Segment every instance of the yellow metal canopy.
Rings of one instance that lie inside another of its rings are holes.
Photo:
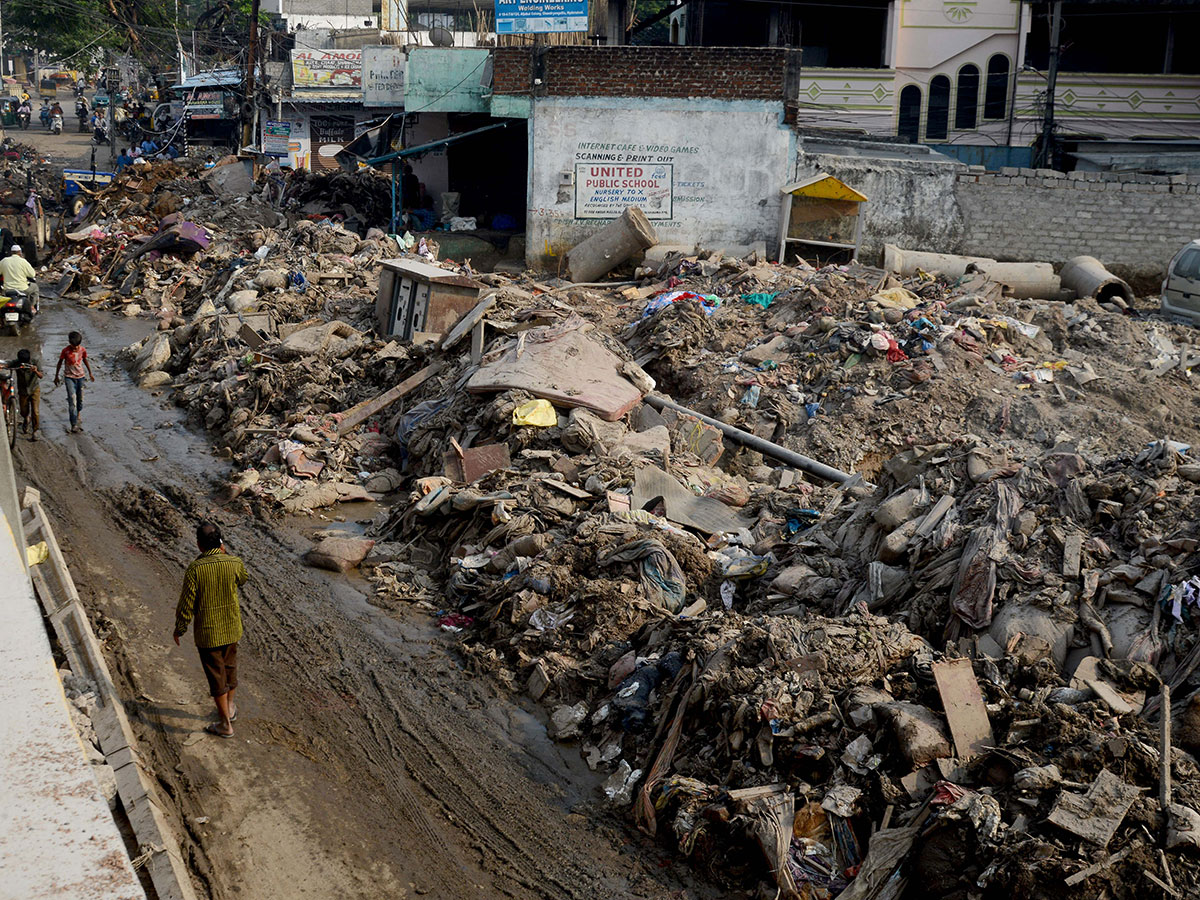
[[[819,173],[807,179],[790,184],[782,188],[782,193],[817,199],[840,200],[856,202],[866,202],[868,198],[831,175],[824,173]]]

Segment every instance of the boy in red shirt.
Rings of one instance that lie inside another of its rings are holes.
[[[71,432],[76,433],[82,430],[80,422],[83,397],[83,385],[85,376],[94,382],[94,376],[90,368],[87,351],[82,345],[82,335],[75,330],[68,335],[69,343],[61,352],[56,369],[54,383],[56,387],[60,382],[60,373],[65,365],[64,375],[67,382],[67,395]]]

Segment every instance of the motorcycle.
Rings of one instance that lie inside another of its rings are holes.
[[[37,310],[29,305],[29,299],[26,293],[13,290],[4,290],[3,295],[3,303],[0,307],[0,321],[8,331],[11,336],[18,336],[21,328],[30,324]]]
[[[78,120],[78,132],[82,134],[87,132],[87,125],[88,115],[84,113],[77,114]]]
[[[118,126],[118,131],[131,145],[140,143],[143,136],[141,127],[136,120],[128,119]]]
[[[94,127],[93,131],[92,144],[96,146],[107,145],[109,144],[109,139],[106,131],[104,127],[99,125]]]
[[[62,134],[64,125],[63,116],[61,113],[56,113],[51,118],[50,133],[57,135]]]
[[[50,126],[50,108],[47,106],[43,106],[39,112],[40,120],[43,126],[48,130]]]
[[[17,112],[17,119],[19,127],[23,130],[28,130],[30,123],[30,112],[28,111],[22,110]]]

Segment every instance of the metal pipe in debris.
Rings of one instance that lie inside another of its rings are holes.
[[[644,396],[644,401],[656,409],[670,409],[696,418],[703,422],[719,429],[727,436],[741,444],[783,462],[805,472],[828,481],[841,484],[851,479],[852,475],[725,423],[678,404],[668,398],[652,393]]]

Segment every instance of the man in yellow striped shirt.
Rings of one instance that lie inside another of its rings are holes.
[[[206,731],[223,738],[232,738],[234,734],[232,724],[237,718],[237,709],[233,702],[237,679],[237,645],[243,633],[237,589],[248,579],[242,559],[225,553],[220,527],[210,522],[202,522],[196,530],[200,556],[190,564],[186,572],[178,605],[173,637],[177,646],[194,618],[194,634],[202,666],[219,715],[219,722],[206,726]]]

